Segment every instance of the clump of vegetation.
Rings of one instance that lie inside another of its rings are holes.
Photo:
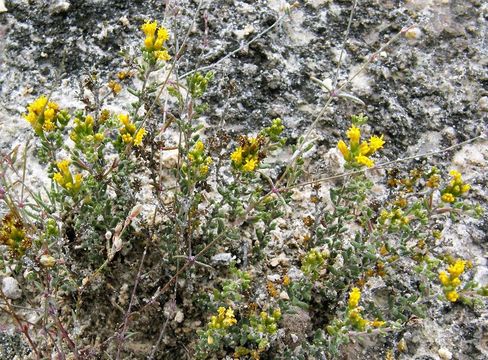
[[[309,172],[302,157],[312,146],[306,135],[293,145],[287,140],[282,119],[269,119],[269,126],[257,132],[233,137],[224,131],[212,136],[201,118],[208,108],[204,101],[207,88],[212,85],[213,73],[192,72],[183,80],[171,78],[181,49],[171,42],[170,32],[155,21],[146,21],[141,27],[144,37],[139,56],[125,55],[126,67],[106,85],[93,73],[84,81],[98,100],[79,110],[63,109],[51,99],[57,94],[43,95],[28,105],[24,118],[31,124],[36,138],[37,153],[51,181],[49,187],[40,191],[30,188],[25,179],[27,146],[21,157],[18,148],[2,158],[0,199],[7,212],[1,219],[0,242],[7,249],[0,261],[0,270],[18,279],[32,309],[42,309],[35,323],[28,320],[29,310],[19,311],[15,303],[26,304],[25,299],[11,299],[0,291],[4,309],[25,337],[35,358],[135,358],[127,342],[139,336],[154,338],[150,358],[175,356],[175,343],[184,343],[191,358],[333,358],[357,335],[377,336],[399,331],[411,315],[427,316],[427,306],[436,300],[478,307],[487,291],[470,280],[474,273],[468,260],[443,252],[439,227],[447,217],[480,216],[480,207],[469,200],[470,187],[454,169],[447,178],[440,169],[416,169],[403,175],[398,171],[385,180],[391,190],[391,199],[378,202],[372,190],[375,184],[366,171],[375,168],[375,158],[387,144],[384,134],[363,137],[367,115],[353,115],[344,139],[336,143],[347,173],[337,177],[338,181],[325,192],[324,180],[308,181]],[[290,218],[290,207],[294,206],[293,193],[304,187],[313,187],[312,215],[292,213],[303,220],[303,242],[291,248],[274,266],[279,276],[266,276],[274,237],[279,236],[279,223]],[[125,89],[137,99],[121,113],[107,111],[105,103]],[[290,320],[302,311],[310,316],[310,334],[293,334]],[[103,328],[80,326],[84,317],[92,313],[94,303],[108,320]],[[378,302],[370,280],[377,279],[385,289],[399,289],[388,293],[385,302]],[[226,252],[238,260],[218,263],[219,255]],[[107,289],[113,290],[117,296],[106,294]],[[281,152],[292,156],[274,157]],[[154,310],[161,305],[163,314]]]

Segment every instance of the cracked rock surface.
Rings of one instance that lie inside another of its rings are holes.
[[[215,77],[205,98],[209,105],[205,120],[210,127],[224,124],[232,132],[254,132],[276,117],[283,119],[288,136],[296,140],[314,120],[326,101],[326,92],[310,79],[336,79],[341,83],[354,76],[351,83],[342,90],[360,99],[364,104],[352,102],[340,97],[336,97],[315,128],[316,145],[310,155],[315,164],[314,173],[331,173],[323,157],[349,126],[349,115],[364,112],[369,118],[372,132],[386,134],[385,160],[434,151],[480,136],[478,140],[433,157],[413,159],[408,166],[431,164],[443,169],[458,169],[473,187],[472,197],[487,209],[488,157],[487,125],[488,114],[488,4],[481,0],[359,0],[344,48],[342,48],[353,2],[342,0],[303,0],[275,27],[249,44],[244,45],[285,15],[286,2],[282,0],[203,0],[197,14],[198,2],[191,0],[166,1],[90,0],[53,1],[43,0],[0,0],[0,154],[5,153],[32,136],[31,129],[21,116],[27,104],[41,94],[51,92],[54,100],[71,109],[83,107],[80,83],[84,75],[95,72],[106,82],[115,77],[123,62],[120,51],[138,47],[141,40],[139,28],[146,18],[165,22],[175,38],[181,39],[189,33],[188,45],[175,73],[180,76],[198,67],[205,67],[224,59],[212,67]],[[407,327],[403,335],[408,349],[401,359],[437,359],[441,358],[468,359],[488,358],[488,313],[447,307],[436,311],[433,319]],[[480,284],[488,283],[487,252],[488,218],[465,225],[448,227],[451,248],[461,256],[474,258]],[[384,354],[388,346],[382,343],[349,348],[350,359],[367,359],[373,350]],[[399,32],[409,27],[407,32],[373,58],[371,56]],[[121,112],[131,96],[124,91],[114,105]],[[32,176],[39,176],[41,167],[34,161]],[[10,344],[2,334],[0,338],[0,349]],[[372,60],[364,72],[358,73],[367,60]],[[223,58],[241,47],[232,57]]]

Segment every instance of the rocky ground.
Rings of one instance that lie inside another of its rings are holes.
[[[364,105],[337,98],[319,122],[313,134],[319,139],[310,157],[317,162],[316,172],[330,172],[324,156],[347,128],[350,114],[362,112],[368,115],[374,132],[386,134],[385,160],[438,150],[484,134],[483,138],[426,160],[441,168],[458,168],[473,186],[472,198],[487,206],[488,143],[487,138],[488,98],[488,5],[482,0],[366,0],[358,2],[338,73],[340,82],[355,73],[370,56],[403,28],[413,25],[409,32],[379,54],[365,71],[355,78],[345,91],[361,99]],[[215,78],[206,97],[209,107],[205,120],[210,127],[224,125],[234,131],[252,132],[276,117],[283,118],[289,137],[296,139],[312,122],[325,102],[325,93],[311,78],[334,79],[353,1],[331,0],[304,0],[277,26],[247,46],[242,46],[273,24],[285,11],[286,2],[281,0],[204,0],[192,28],[186,52],[176,71],[179,76],[195,68],[211,65],[242,45],[240,50],[214,67]],[[199,4],[192,0],[141,1],[87,0],[1,0],[0,8],[0,152],[6,152],[17,144],[26,142],[31,135],[30,127],[20,116],[28,102],[43,93],[53,91],[53,98],[67,108],[83,107],[80,81],[87,74],[97,70],[99,78],[109,81],[121,67],[122,59],[118,54],[123,49],[136,48],[141,40],[139,28],[145,19],[165,20],[175,37],[183,37],[188,30]],[[420,359],[449,359],[477,359],[488,358],[488,314],[465,311],[445,312],[441,309],[434,318],[412,327],[404,334],[409,350],[405,358]],[[481,221],[456,226],[449,230],[453,248],[461,256],[473,258],[478,271],[477,281],[488,284],[487,245],[488,218]],[[122,110],[130,95],[124,92],[112,106]],[[352,349],[350,358],[367,359],[370,353]],[[0,357],[10,359],[10,353],[0,343]],[[18,339],[8,340],[2,334],[1,343],[17,343]],[[417,159],[409,164],[421,165],[426,159]],[[31,175],[39,176],[34,165]]]

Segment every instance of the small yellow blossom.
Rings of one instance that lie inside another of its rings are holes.
[[[360,129],[353,125],[351,127],[346,133],[351,142],[352,145],[356,145],[360,142],[359,141],[361,134]]]
[[[370,325],[377,328],[379,327],[383,327],[386,323],[385,321],[381,321],[377,319],[373,321],[370,321]]]
[[[291,282],[291,280],[289,276],[287,275],[286,274],[283,278],[282,282],[284,286],[288,286]]]
[[[57,164],[56,164],[59,170],[64,174],[69,173],[69,170],[70,160],[67,159],[59,161]]]
[[[108,84],[108,86],[114,94],[119,94],[121,92],[122,88],[121,84],[113,80],[110,80]]]
[[[462,181],[462,177],[461,173],[460,173],[456,170],[451,170],[449,174],[454,178],[454,181],[458,182]]]
[[[439,279],[442,285],[447,286],[449,283],[449,277],[446,272],[442,271],[439,274]]]
[[[212,316],[208,325],[210,329],[220,329],[224,328],[224,329],[236,324],[238,322],[235,318],[234,312],[232,308],[219,307],[217,311],[218,315],[216,316]]]
[[[44,112],[44,118],[47,120],[52,121],[54,118],[56,113],[54,109],[52,108],[47,108]]]
[[[451,203],[455,201],[455,197],[450,193],[445,193],[441,196],[441,200],[448,203]]]
[[[160,50],[155,52],[155,55],[158,60],[167,61],[171,60],[171,56],[169,54],[167,50]]]
[[[363,155],[367,155],[371,153],[373,151],[370,148],[370,147],[366,141],[363,141],[360,146],[359,149],[360,154]]]
[[[440,176],[436,174],[432,175],[431,175],[426,183],[426,186],[430,188],[435,188],[439,187],[440,180]]]
[[[153,21],[153,22],[146,21],[141,27],[141,29],[144,33],[147,36],[154,37],[157,27],[157,21]]]
[[[57,182],[59,185],[63,186],[64,184],[64,178],[62,174],[58,172],[56,172],[53,176],[53,180]]]
[[[383,139],[383,135],[379,136],[381,137],[375,136],[371,136],[369,140],[369,147],[370,147],[372,152],[375,152],[380,149],[384,147],[383,146],[385,142]]]
[[[127,126],[129,125],[129,116],[126,114],[120,114],[118,117],[120,122],[124,125]]]
[[[355,308],[358,306],[361,295],[359,288],[355,287],[351,290],[351,291],[349,295],[349,299],[348,303],[350,308]]]
[[[54,123],[50,120],[49,119],[45,119],[45,121],[42,128],[43,128],[44,131],[49,132],[54,131],[56,127],[55,127]]]
[[[449,266],[447,270],[451,276],[455,278],[460,276],[464,271],[465,269],[466,261],[462,260],[457,260],[455,263],[455,264]]]
[[[233,162],[237,165],[240,165],[242,162],[242,155],[243,151],[242,147],[238,147],[231,155],[230,157]]]
[[[214,340],[212,336],[208,336],[207,341],[208,344],[211,345],[214,343]]]
[[[254,158],[248,158],[243,166],[243,170],[249,172],[254,171],[257,166],[257,160]]]
[[[162,41],[163,43],[169,40],[169,34],[168,30],[164,27],[160,26],[157,32],[157,37],[158,41]]]
[[[134,138],[134,145],[137,146],[141,146],[142,144],[143,137],[145,136],[147,132],[146,131],[144,128],[142,128],[138,130]]]
[[[149,36],[145,38],[144,43],[144,44],[147,49],[151,49],[153,46],[154,41],[154,37],[150,36]]]
[[[133,139],[131,135],[129,134],[123,134],[122,137],[123,142],[127,144],[132,142]]]
[[[203,152],[204,150],[204,145],[202,141],[200,140],[199,140],[195,143],[194,148],[194,150],[198,152]]]
[[[374,161],[372,160],[368,157],[360,154],[361,155],[356,156],[356,162],[359,164],[367,166],[369,168],[370,168],[374,166]]]
[[[453,302],[456,302],[459,298],[459,294],[455,290],[451,290],[453,291],[449,291],[446,295],[446,297],[449,301]]]
[[[340,140],[337,145],[338,148],[342,154],[345,160],[350,160],[350,153],[349,149],[346,144],[343,140]]]

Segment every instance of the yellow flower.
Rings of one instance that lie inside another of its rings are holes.
[[[283,278],[283,281],[282,282],[284,286],[288,286],[291,282],[291,280],[289,276],[287,275],[286,274]]]
[[[127,145],[127,143],[131,143],[133,139],[131,135],[129,134],[124,134],[122,135],[122,139]]]
[[[233,162],[237,165],[240,165],[242,162],[242,154],[243,150],[242,147],[238,147],[231,155],[230,157]]]
[[[371,150],[373,153],[382,148],[385,142],[383,139],[383,135],[379,136],[381,137],[375,136],[371,136],[369,140],[369,146],[371,149]]]
[[[219,317],[223,317],[225,315],[225,311],[226,311],[225,307],[219,307],[218,310]]]
[[[142,129],[139,129],[134,138],[134,145],[137,146],[141,146],[143,138],[147,132],[146,131],[144,128],[140,128]]]
[[[57,182],[59,185],[63,186],[64,184],[64,178],[62,174],[58,172],[56,172],[53,176],[53,180]]]
[[[33,126],[34,126],[37,120],[37,117],[35,113],[34,112],[30,112],[28,113],[23,115],[26,120]]]
[[[55,110],[51,108],[47,108],[44,112],[44,118],[47,120],[52,121],[54,119],[55,115]]]
[[[359,288],[355,287],[354,287],[349,294],[349,299],[348,303],[350,308],[355,308],[358,306],[361,295]]]
[[[210,345],[211,345],[215,342],[214,341],[213,337],[209,335],[207,339],[207,343]]]
[[[338,148],[342,154],[345,160],[349,160],[350,158],[350,152],[348,147],[346,144],[343,140],[340,140],[337,145]]]
[[[203,152],[204,150],[204,145],[202,141],[200,140],[199,140],[195,143],[194,148],[194,150],[198,152]]]
[[[56,128],[54,123],[51,120],[47,119],[46,119],[42,127],[44,131],[49,132],[53,131]]]
[[[121,92],[122,88],[121,84],[113,80],[110,80],[108,84],[108,86],[112,91],[115,94],[117,94]]]
[[[367,155],[373,152],[372,150],[366,141],[363,141],[360,146],[359,151],[361,155]]]
[[[443,271],[439,273],[439,279],[442,285],[447,286],[449,283],[449,277],[446,272]]]
[[[471,186],[468,184],[463,184],[461,187],[461,188],[460,192],[463,193],[464,193],[470,190]]]
[[[146,21],[141,27],[141,29],[144,33],[147,36],[154,37],[157,27],[157,21],[153,21],[153,22]]]
[[[44,109],[45,108],[48,101],[46,97],[47,96],[42,95],[27,107],[28,111],[31,111],[37,114],[39,116]]]
[[[454,198],[453,194],[449,193],[446,193],[441,196],[441,200],[448,203],[451,203],[455,201],[455,196]]]
[[[200,165],[198,171],[200,176],[204,176],[208,173],[208,169],[209,170],[207,165]]]
[[[257,166],[258,161],[254,158],[248,158],[245,163],[242,169],[245,171],[249,172],[254,171]]]
[[[150,36],[149,36],[145,38],[144,45],[147,49],[151,49],[153,46],[154,41],[154,37]]]
[[[461,284],[461,280],[457,277],[453,278],[450,282],[450,286],[451,285],[455,287],[457,287]]]
[[[69,169],[70,161],[69,159],[65,159],[60,161],[56,164],[59,170],[64,174],[65,174],[69,173]]]
[[[452,170],[451,169],[450,174],[454,179],[454,181],[460,182],[462,181],[462,177],[461,173],[460,173],[456,170]]]
[[[367,166],[369,168],[373,167],[375,162],[366,156],[359,154],[361,155],[356,156],[356,162],[359,164]]]
[[[157,51],[156,50],[155,55],[158,60],[167,61],[171,60],[171,56],[169,54],[167,50],[160,50],[162,51]]]
[[[361,137],[360,129],[352,125],[351,127],[346,133],[352,144],[357,144],[359,143],[360,135]]]
[[[83,175],[81,174],[75,174],[74,179],[76,188],[80,186],[83,179]]]
[[[386,323],[385,321],[381,321],[376,319],[377,320],[371,321],[370,320],[370,325],[377,328],[377,327],[381,327],[385,325]]]
[[[462,260],[457,260],[455,263],[455,264],[449,266],[447,270],[452,277],[454,278],[458,277],[463,273],[465,269],[466,261]]]
[[[453,302],[456,302],[459,298],[459,294],[455,290],[451,290],[453,291],[449,291],[446,295],[446,297],[449,301]]]
[[[426,181],[426,186],[430,188],[437,188],[439,185],[440,180],[440,176],[435,174],[431,176],[430,176],[427,182]]]
[[[104,134],[102,133],[96,133],[94,137],[97,142],[102,142],[104,139]]]
[[[169,33],[167,29],[164,27],[162,26],[158,28],[157,35],[157,39],[158,41],[162,41],[163,43],[169,40]]]
[[[129,116],[126,114],[121,114],[119,115],[118,116],[119,120],[123,125],[128,126],[130,122],[129,120]]]

